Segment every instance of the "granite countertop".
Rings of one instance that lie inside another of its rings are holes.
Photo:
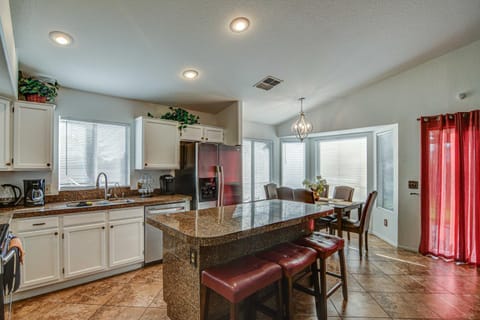
[[[191,244],[207,246],[223,243],[266,232],[307,222],[311,219],[321,217],[333,213],[333,209],[328,206],[281,200],[266,200],[236,205],[189,211],[189,212],[146,216],[147,222],[169,234]]]
[[[22,218],[52,215],[58,215],[70,213],[75,213],[91,211],[96,211],[134,207],[166,203],[180,202],[182,201],[191,200],[191,196],[181,195],[158,195],[146,198],[142,198],[138,196],[134,197],[128,197],[128,199],[134,200],[134,202],[124,203],[120,203],[109,205],[88,206],[80,207],[67,207],[66,204],[70,202],[58,202],[48,203],[43,206],[35,207],[27,207],[21,206],[6,208],[0,208],[0,221],[3,216],[13,216],[13,218]]]

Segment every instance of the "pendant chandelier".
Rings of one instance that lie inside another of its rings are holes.
[[[291,130],[301,142],[304,140],[313,129],[313,127],[311,123],[305,118],[305,115],[303,111],[303,103],[304,97],[300,98],[299,98],[301,106],[301,108],[298,119],[292,124],[291,129]]]

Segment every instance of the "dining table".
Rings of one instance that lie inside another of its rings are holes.
[[[321,198],[315,202],[318,205],[327,205],[333,208],[334,212],[337,217],[337,221],[336,226],[338,236],[343,238],[343,231],[342,227],[343,219],[339,219],[338,217],[343,217],[352,211],[357,210],[358,214],[357,219],[360,219],[363,206],[364,203],[360,201],[345,201],[337,199],[325,198]]]

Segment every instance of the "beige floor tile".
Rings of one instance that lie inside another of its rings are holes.
[[[156,264],[158,265],[149,266],[140,270],[135,274],[133,278],[131,278],[129,282],[132,283],[132,282],[139,283],[163,283],[163,268],[161,264]]]
[[[101,306],[97,305],[93,305],[71,304],[57,304],[55,308],[52,309],[48,312],[43,314],[36,314],[31,314],[36,316],[30,319],[43,320],[88,320],[96,311]]]
[[[374,318],[389,317],[381,307],[368,293],[360,292],[349,292],[349,297],[348,301],[344,301],[340,292],[336,292],[331,298],[332,301],[337,311],[341,317],[359,317]]]
[[[90,304],[103,305],[118,292],[122,289],[124,285],[114,282],[98,281],[79,287],[72,296],[69,297],[68,302],[78,304]]]
[[[162,289],[162,284],[152,283],[154,284],[136,283],[128,283],[118,292],[109,300],[106,303],[106,305],[121,306],[126,306],[147,307],[149,306]]]
[[[145,312],[141,318],[139,319],[144,320],[169,320],[166,309],[160,308],[147,308]]]
[[[142,316],[146,309],[137,307],[129,307],[107,306],[101,306],[89,320],[137,320]]]
[[[429,318],[436,319],[441,318],[437,310],[426,303],[426,298],[427,294],[416,294],[408,293],[410,294],[396,293],[380,293],[376,292],[371,294],[378,303],[391,317],[406,318]]]
[[[405,288],[401,286],[398,282],[393,281],[393,279],[386,275],[375,275],[367,274],[369,275],[360,274],[352,275],[364,289],[368,292],[406,292]]]

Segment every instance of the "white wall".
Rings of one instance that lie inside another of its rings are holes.
[[[0,0],[0,38],[1,44],[0,49],[3,49],[3,61],[0,63],[5,63],[6,70],[8,74],[8,79],[11,84],[12,96],[17,96],[18,68],[18,64],[14,39],[13,28],[11,17],[10,4],[9,0]],[[2,78],[4,78],[4,72],[3,67],[0,67],[0,72],[3,72],[0,76]]]
[[[58,121],[59,117],[72,118],[79,120],[93,120],[130,124],[130,140],[131,154],[130,161],[131,165],[130,184],[132,188],[136,189],[136,183],[139,177],[145,173],[149,173],[154,177],[155,187],[159,186],[158,177],[163,174],[170,172],[168,171],[142,171],[134,170],[134,153],[132,148],[134,148],[134,118],[140,116],[147,116],[148,111],[156,116],[163,114],[169,110],[167,106],[113,97],[86,92],[65,88],[60,88],[58,96],[56,100],[55,121],[54,158],[54,166],[52,172],[0,172],[0,184],[7,183],[15,184],[23,188],[23,179],[28,179],[45,178],[47,184],[51,184],[51,194],[58,192],[58,179],[57,175],[58,161]],[[190,112],[200,116],[200,121],[202,124],[217,125],[215,115],[194,111]]]
[[[272,182],[279,184],[280,182],[279,171],[280,173],[280,148],[279,139],[276,133],[274,126],[247,121],[243,121],[243,137],[246,138],[254,139],[269,140],[273,141],[273,159]]]
[[[321,106],[307,113],[307,117],[313,122],[314,128],[318,131],[330,131],[398,123],[399,201],[399,227],[398,232],[399,246],[414,250],[418,249],[420,237],[420,200],[418,196],[411,196],[407,184],[408,180],[420,180],[419,157],[419,126],[416,119],[422,115],[429,115],[470,110],[480,108],[480,40],[469,45],[427,62],[419,66]],[[277,132],[279,136],[290,136],[290,126],[292,119],[277,126]],[[467,98],[462,101],[457,98],[459,92],[468,92]]]

